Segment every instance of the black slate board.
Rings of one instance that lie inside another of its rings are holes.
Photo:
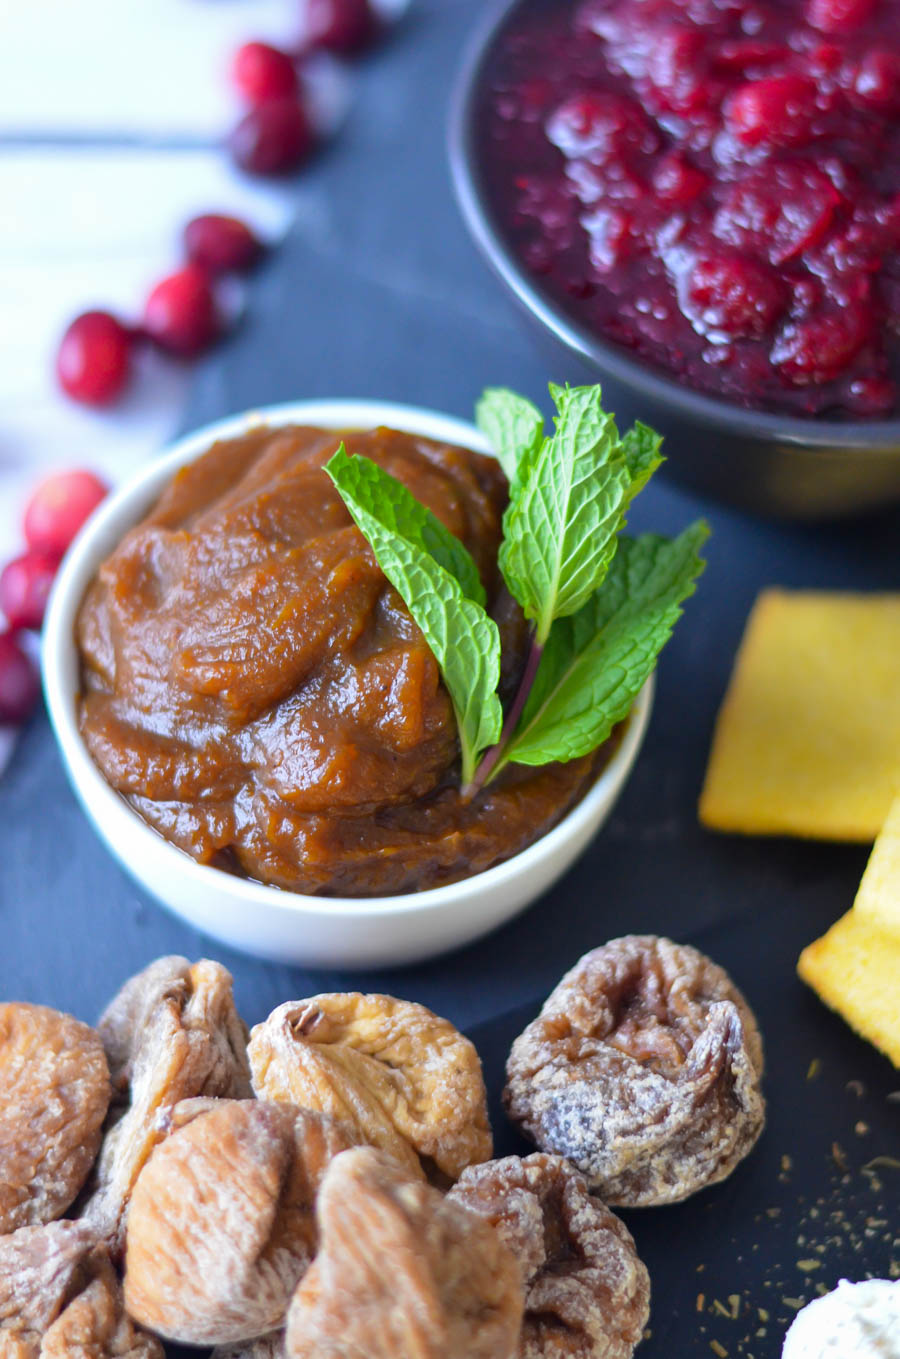
[[[652,1290],[649,1335],[638,1351],[639,1359],[725,1359],[779,1359],[784,1334],[799,1304],[836,1285],[841,1278],[897,1277],[900,1263],[900,1073],[821,1005],[794,976],[793,962],[810,935],[808,921],[781,918],[777,939],[752,915],[689,939],[738,978],[756,1013],[766,1042],[768,1123],[758,1146],[729,1179],[676,1206],[622,1212],[650,1273]],[[500,1102],[505,1060],[512,1040],[539,1010],[539,1000],[470,1030],[485,1066],[497,1156],[531,1151],[505,1119]]]

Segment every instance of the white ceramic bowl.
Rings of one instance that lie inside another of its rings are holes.
[[[74,639],[74,621],[86,587],[99,566],[129,528],[147,512],[176,470],[197,457],[218,439],[236,436],[253,426],[301,423],[339,429],[385,425],[488,452],[484,439],[473,425],[429,411],[400,405],[345,400],[291,403],[229,418],[183,438],[105,501],[81,530],[62,564],[50,600],[43,632],[43,678],[48,709],[71,783],[94,827],[118,861],[144,889],[180,917],[220,941],[257,956],[314,967],[371,968],[410,963],[447,951],[487,933],[526,907],[564,873],[605,821],[632,768],[646,728],[652,701],[652,677],[639,696],[620,745],[590,791],[556,827],[516,857],[466,880],[415,894],[363,899],[312,897],[245,880],[196,862],[152,830],[108,784],[90,757],[80,735],[75,712],[80,670]]]

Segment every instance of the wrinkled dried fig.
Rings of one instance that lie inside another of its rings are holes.
[[[83,1275],[86,1262],[97,1246],[96,1234],[84,1223],[71,1221],[58,1221],[46,1225],[21,1228],[11,1234],[0,1236],[0,1336],[7,1345],[16,1337],[24,1345],[39,1348],[40,1340],[47,1328],[58,1316]]]
[[[288,1315],[287,1352],[290,1359],[459,1359],[511,1359],[515,1355],[523,1308],[522,1285],[517,1261],[494,1230],[423,1182],[410,1179],[392,1158],[368,1146],[343,1154],[332,1163],[322,1183],[317,1209],[320,1234],[320,1251],[295,1293]]]
[[[252,1031],[249,1050],[255,1092],[260,1098],[282,1100],[327,1113],[357,1130],[357,1140],[388,1151],[411,1174],[422,1175],[419,1157],[427,1157],[446,1175],[455,1179],[466,1165],[490,1158],[492,1145],[481,1065],[473,1045],[448,1022],[420,1005],[386,996],[336,992],[282,1005]]]
[[[325,1116],[288,1105],[251,1101],[194,1101],[172,1110],[168,1135],[155,1149],[134,1186],[129,1210],[125,1263],[125,1295],[128,1314],[164,1337],[190,1344],[228,1344],[253,1338],[281,1326],[295,1284],[311,1262],[316,1246],[314,1198],[329,1161],[351,1144],[346,1132]]]
[[[121,1289],[105,1248],[85,1223],[67,1221],[23,1229],[0,1238],[0,1356],[4,1359],[163,1359],[162,1347],[156,1339],[140,1331],[124,1314]]]
[[[46,1331],[40,1351],[40,1359],[164,1359],[163,1347],[158,1340],[140,1329],[125,1313],[121,1287],[106,1251],[103,1247],[91,1261],[91,1278],[68,1304],[57,1319]]]
[[[591,1196],[583,1176],[562,1157],[537,1154],[525,1158],[509,1157],[467,1169],[448,1197],[489,1221],[512,1250],[521,1267],[525,1289],[525,1312],[518,1353],[522,1359],[629,1359],[641,1338],[649,1315],[649,1277],[626,1227],[600,1200]]]
[[[160,1113],[183,1099],[201,1095],[241,1099],[251,1094],[246,1049],[247,1031],[234,1006],[230,974],[218,964],[204,959],[192,966],[183,958],[162,958],[129,981],[104,1013],[99,1025],[119,1098],[130,1098],[129,1106],[105,1135],[90,1196],[82,1216],[104,1236],[116,1256],[124,1246],[124,1220],[133,1184],[165,1127]]]
[[[653,936],[626,936],[586,954],[555,988],[539,1015],[514,1042],[509,1058],[504,1099],[509,1116],[544,1150],[570,1159],[609,1204],[643,1206],[679,1201],[704,1186],[724,1179],[753,1146],[764,1125],[764,1103],[760,1088],[763,1064],[761,1040],[752,1011],[724,971],[695,949]]]
[[[72,1017],[42,1006],[24,1003],[0,1003],[0,1234],[10,1233],[21,1227],[49,1222],[64,1212],[79,1194],[97,1154],[111,1093],[106,1057],[98,1033]]]

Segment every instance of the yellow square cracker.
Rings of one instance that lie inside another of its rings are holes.
[[[852,909],[829,930],[826,935],[803,950],[798,963],[799,976],[819,993],[820,998],[900,1067],[900,796],[894,802],[873,849]]]
[[[701,822],[710,828],[754,834],[788,834],[833,840],[870,841],[877,835],[900,784],[900,594],[858,594],[767,590],[760,595],[748,621],[725,700],[719,714],[699,810]]]

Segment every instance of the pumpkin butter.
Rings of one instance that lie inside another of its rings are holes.
[[[461,798],[455,718],[434,657],[402,601],[383,574],[323,468],[341,440],[336,433],[308,427],[260,428],[214,447],[177,475],[146,518],[129,531],[98,572],[82,603],[76,627],[81,663],[80,728],[93,758],[109,782],[154,829],[197,860],[281,887],[314,894],[373,895],[421,890],[477,873],[521,850],[553,825],[581,795],[609,748],[567,765],[510,768],[469,803]],[[470,451],[384,428],[343,435],[348,451],[366,455],[406,484],[467,546],[479,568],[503,640],[502,700],[508,703],[523,665],[527,636],[521,613],[504,588],[496,563],[508,487],[496,461]]]

